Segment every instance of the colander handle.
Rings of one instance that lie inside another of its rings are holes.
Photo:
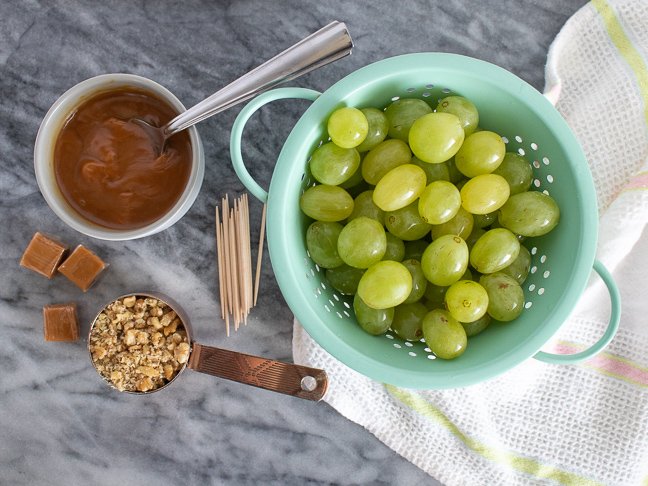
[[[247,189],[263,203],[267,201],[268,194],[252,177],[248,171],[243,160],[241,148],[242,136],[245,125],[252,115],[262,107],[268,103],[276,100],[287,99],[302,99],[313,101],[319,97],[322,93],[309,89],[293,87],[289,88],[280,88],[268,91],[256,97],[243,108],[237,117],[232,127],[230,141],[230,154],[235,171],[240,179]]]
[[[611,313],[609,323],[606,331],[599,341],[586,350],[573,354],[556,354],[540,351],[533,357],[541,361],[554,364],[574,364],[583,361],[592,357],[604,349],[610,342],[618,330],[621,312],[621,300],[618,288],[611,275],[600,261],[594,260],[593,268],[598,274],[608,289],[611,300]]]

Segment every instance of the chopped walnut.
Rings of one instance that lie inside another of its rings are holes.
[[[186,330],[182,322],[175,312],[164,302],[157,299],[132,295],[111,303],[99,314],[93,325],[89,345],[94,365],[101,375],[120,391],[147,392],[161,387],[173,379],[188,360],[190,351]]]

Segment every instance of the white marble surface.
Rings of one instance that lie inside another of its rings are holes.
[[[119,294],[138,289],[158,289],[182,302],[193,321],[195,341],[290,361],[292,317],[276,285],[268,258],[264,262],[260,300],[246,327],[228,339],[219,316],[212,208],[226,192],[237,196],[243,189],[228,160],[229,130],[240,106],[200,124],[208,164],[202,191],[189,213],[174,227],[152,237],[126,243],[92,240],[63,225],[47,206],[36,185],[32,164],[33,143],[41,119],[58,96],[77,82],[100,73],[128,72],[150,77],[171,90],[188,106],[335,18],[347,22],[356,46],[352,56],[291,83],[323,90],[351,71],[387,56],[416,51],[448,51],[474,56],[499,64],[541,89],[547,48],[565,20],[583,4],[583,0],[456,2],[372,2],[154,1],[95,1],[28,0],[0,2],[0,259],[0,323],[3,337],[0,349],[0,484],[265,484],[438,484],[324,403],[311,403],[188,371],[170,388],[143,398],[111,391],[89,364],[85,338],[75,343],[45,343],[42,334],[42,306],[53,303],[77,302],[84,336],[91,318],[103,304]],[[56,235],[69,244],[84,243],[111,264],[102,279],[85,295],[62,277],[49,281],[18,266],[19,257],[36,229]],[[244,151],[254,176],[267,186],[280,146],[307,103],[286,100],[265,108],[249,123]],[[252,203],[253,242],[258,234],[261,204]]]

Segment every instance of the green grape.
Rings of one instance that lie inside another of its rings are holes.
[[[474,215],[474,227],[479,228],[485,228],[491,225],[497,221],[497,212],[493,212],[491,213]]]
[[[383,309],[396,306],[402,303],[410,294],[412,287],[412,278],[406,267],[401,262],[387,261],[380,261],[367,269],[360,280],[357,292],[365,303],[370,307],[377,309]]]
[[[437,239],[444,235],[455,235],[460,237],[465,240],[470,234],[474,225],[473,215],[467,211],[462,207],[460,207],[456,215],[447,222],[439,225],[433,225],[431,229],[431,233],[433,240]]]
[[[435,181],[441,180],[446,181],[450,181],[450,177],[447,163],[431,164],[420,160],[416,157],[412,157],[410,163],[411,163],[420,167],[425,171],[426,175],[426,183],[429,184]]]
[[[456,166],[454,157],[443,163],[448,167],[449,181],[456,184],[464,178],[464,175],[460,172]]]
[[[306,235],[306,241],[309,254],[312,260],[320,267],[325,269],[338,267],[344,263],[340,257],[337,250],[337,243],[340,233],[344,227],[340,224],[335,222],[326,222],[316,221],[308,227]]]
[[[496,272],[511,264],[518,257],[520,250],[520,243],[512,232],[504,228],[496,228],[488,231],[477,240],[470,252],[470,263],[478,272],[487,274]]]
[[[386,232],[386,250],[382,260],[391,260],[399,262],[403,260],[405,249],[403,240],[397,237],[390,233]]]
[[[348,222],[360,216],[368,217],[377,221],[382,224],[384,224],[385,214],[373,201],[373,190],[369,190],[361,193],[354,199],[354,204],[353,209],[346,222]]]
[[[368,133],[368,122],[366,117],[360,110],[350,107],[345,107],[334,111],[329,118],[327,126],[328,133],[333,143],[343,148],[354,148],[361,144],[365,139]]]
[[[356,268],[367,268],[382,259],[386,250],[386,235],[383,227],[380,223],[373,219],[362,216],[354,219],[344,226],[339,236],[337,245],[338,253],[344,263]]]
[[[501,137],[496,133],[489,131],[479,131],[467,137],[458,151],[455,156],[455,162],[457,167],[462,173],[468,177],[473,177],[484,174],[489,174],[499,167],[503,160],[505,153],[505,145]]]
[[[384,140],[387,135],[389,127],[387,118],[383,112],[375,108],[364,108],[360,110],[365,116],[368,122],[368,132],[366,137],[362,143],[356,147],[359,152],[365,152],[372,149]]]
[[[418,202],[414,201],[409,205],[395,211],[390,211],[385,213],[385,225],[388,231],[399,238],[405,241],[415,241],[425,237],[430,231],[431,225],[425,222],[421,217],[418,208]],[[427,247],[427,241],[424,246]]]
[[[477,240],[486,233],[486,230],[482,228],[474,227],[472,231],[468,237],[465,240],[469,250],[473,250],[472,249]]]
[[[483,275],[480,279],[480,283],[486,290],[489,296],[488,313],[493,319],[504,322],[510,321],[516,318],[522,313],[524,306],[524,293],[521,287],[514,278],[499,272],[487,275]]]
[[[400,140],[390,139],[382,142],[368,152],[363,159],[361,167],[362,175],[366,182],[375,186],[383,176],[395,167],[410,163],[411,157],[411,151],[407,144]]]
[[[413,303],[403,303],[395,307],[395,310],[391,328],[397,336],[406,341],[420,341],[423,336],[422,327],[422,322],[429,310],[420,302]]]
[[[429,311],[423,319],[422,328],[424,338],[426,343],[430,349],[438,358],[445,359],[453,359],[461,355],[465,351],[467,344],[467,338],[466,333],[463,327],[448,311],[440,309]]]
[[[531,255],[529,251],[525,246],[521,245],[518,257],[509,265],[501,270],[499,272],[514,278],[521,286],[527,278],[531,265]]]
[[[311,173],[316,180],[323,184],[334,185],[338,185],[349,179],[356,171],[360,165],[360,156],[355,148],[347,149],[341,148],[333,143],[329,142],[318,147],[313,154],[310,163],[310,167]]]
[[[373,195],[373,202],[380,208],[385,211],[394,211],[402,208],[410,204],[418,198],[425,188],[426,180],[425,172],[418,166],[411,164],[406,164],[394,168],[382,177],[375,187]]]
[[[418,204],[419,212],[424,221],[436,225],[444,223],[455,217],[461,205],[461,199],[459,191],[453,184],[447,181],[435,181],[426,186],[420,196]]]
[[[480,318],[472,322],[468,323],[460,322],[466,333],[467,337],[471,337],[475,336],[485,330],[489,325],[492,319],[488,313],[486,313]]]
[[[426,300],[426,306],[431,310],[435,308],[445,308],[445,293],[447,292],[448,286],[439,286],[428,282],[425,289],[424,297]]]
[[[384,309],[375,309],[368,306],[364,303],[358,294],[355,294],[353,302],[353,307],[357,322],[363,330],[372,335],[380,335],[387,331],[393,322],[395,312],[393,307]]]
[[[474,132],[478,125],[479,120],[479,116],[476,106],[469,100],[460,96],[449,96],[440,100],[436,108],[437,112],[451,113],[458,117],[464,130],[466,136],[468,136]]]
[[[357,291],[358,286],[360,279],[366,270],[362,269],[358,269],[345,264],[338,267],[327,269],[325,274],[326,278],[333,288],[343,294],[350,295],[354,295]]]
[[[500,224],[504,227],[519,235],[531,237],[540,236],[548,233],[558,224],[560,217],[560,210],[554,199],[550,196],[540,192],[532,191],[517,194],[510,197],[500,210],[498,218]]]
[[[512,195],[527,191],[531,185],[533,177],[533,172],[531,164],[522,156],[516,153],[507,152],[502,162],[498,168],[493,171],[494,174],[498,174],[505,178],[509,185],[510,189],[510,194]]]
[[[346,180],[338,185],[345,189],[350,189],[355,188],[361,184],[365,182],[362,176],[362,173],[359,165],[353,174]]]
[[[435,285],[444,286],[448,286],[458,281],[467,269],[469,254],[467,246],[464,240],[458,236],[448,235],[444,235],[432,242],[425,251],[422,257],[421,263],[424,274],[427,280]]]
[[[488,214],[498,209],[503,206],[509,197],[510,192],[509,185],[503,177],[495,174],[482,174],[474,177],[464,184],[460,192],[462,201],[462,206],[469,212],[473,214]]]
[[[420,261],[415,259],[410,259],[402,261],[402,263],[409,271],[412,277],[412,291],[404,302],[406,304],[417,302],[424,296],[428,283],[423,272]]]
[[[302,195],[300,199],[300,208],[306,215],[316,220],[330,222],[341,221],[348,217],[351,213],[353,209],[353,199],[347,191],[337,186],[325,185],[317,185],[308,188]]]
[[[425,102],[419,99],[412,99],[404,98],[395,101],[386,108],[385,112],[389,125],[389,129],[388,133],[391,138],[400,140],[407,142],[410,129],[413,123],[422,116],[432,112],[431,107]]]
[[[461,322],[469,323],[481,318],[486,313],[488,306],[488,295],[485,289],[478,283],[471,280],[460,280],[450,286],[445,294],[445,303],[448,311],[454,318]]]
[[[446,161],[455,155],[461,146],[464,140],[464,131],[461,125],[459,118],[452,114],[446,113],[429,113],[415,121],[410,130],[409,135],[409,144],[412,151],[416,157],[425,162],[432,163],[440,163]]]
[[[403,260],[414,259],[420,261],[422,259],[422,255],[430,242],[422,239],[415,239],[417,240],[409,241],[405,240],[405,252]],[[402,211],[406,208],[400,210],[398,211]],[[421,238],[423,238],[424,234]]]

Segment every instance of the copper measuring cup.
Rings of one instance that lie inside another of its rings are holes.
[[[103,307],[93,319],[88,336],[88,350],[92,364],[96,371],[112,388],[117,389],[111,381],[100,373],[91,351],[91,339],[97,320],[102,312],[115,301],[131,296],[156,299],[162,302],[175,312],[185,330],[190,350],[189,358],[169,381],[160,387],[145,392],[124,390],[124,392],[140,395],[153,393],[169,386],[187,367],[193,370],[233,381],[308,400],[320,401],[328,388],[328,379],[325,371],[300,365],[283,362],[192,342],[190,322],[187,315],[179,304],[167,296],[156,292],[133,292],[117,297]]]

